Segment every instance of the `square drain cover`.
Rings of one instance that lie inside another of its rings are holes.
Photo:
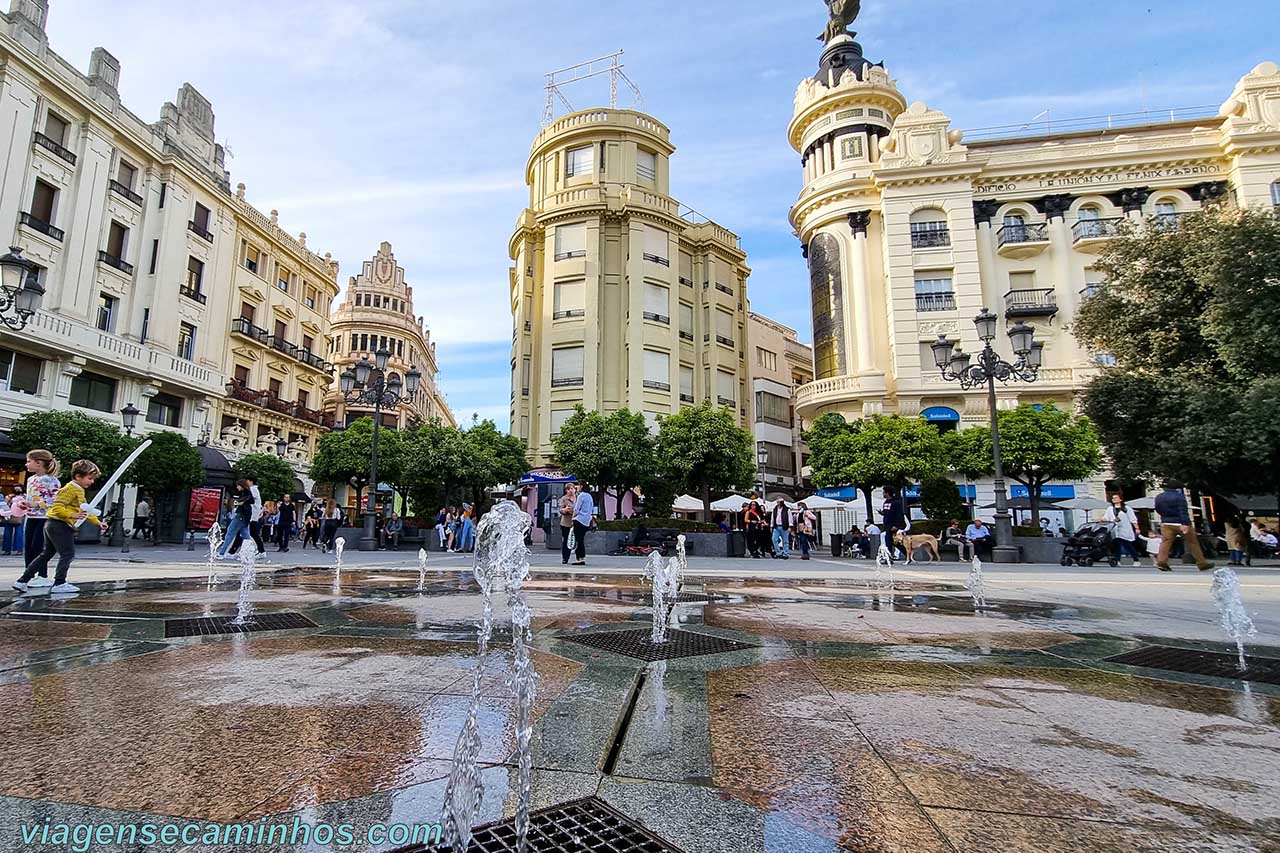
[[[591,632],[560,635],[560,638],[649,662],[736,651],[749,648],[757,648],[754,645],[689,631],[669,629],[667,642],[655,645],[650,638],[650,628],[618,631]]]
[[[1233,654],[1160,646],[1150,646],[1104,659],[1109,662],[1141,667],[1275,685],[1280,685],[1280,659],[1265,658],[1246,656],[1246,670],[1240,671],[1238,656]]]
[[[535,812],[530,816],[529,853],[681,853],[597,798],[589,798]],[[473,853],[510,853],[516,850],[514,819],[478,828],[469,849]],[[437,847],[416,846],[403,848],[395,853],[436,853]]]
[[[165,638],[173,638],[309,628],[318,626],[302,614],[286,612],[259,614],[252,616],[246,624],[240,625],[231,624],[233,617],[224,616],[165,620]]]

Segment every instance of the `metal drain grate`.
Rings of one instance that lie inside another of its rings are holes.
[[[165,620],[165,638],[173,638],[311,628],[318,626],[301,613],[285,613],[268,613],[252,616],[246,624],[240,625],[231,624],[233,617],[225,616],[178,619]]]
[[[1126,665],[1274,685],[1280,685],[1280,659],[1246,656],[1246,670],[1240,671],[1238,656],[1233,654],[1160,646],[1151,646],[1107,658],[1105,662],[1120,663]]]
[[[531,816],[528,850],[538,853],[681,853],[677,849],[667,844],[597,798],[589,798],[534,812]],[[514,819],[484,826],[477,830],[469,850],[475,853],[509,853],[516,850]],[[401,848],[393,853],[437,853],[439,847],[419,846]]]
[[[756,647],[754,645],[689,631],[669,630],[667,643],[655,644],[650,638],[650,628],[618,631],[591,632],[560,635],[560,639],[569,640],[595,648],[650,662],[736,651]]]

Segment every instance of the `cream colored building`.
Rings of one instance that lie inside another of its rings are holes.
[[[846,34],[826,45],[817,75],[800,83],[787,136],[803,162],[804,185],[790,215],[810,267],[816,379],[795,392],[796,412],[807,422],[828,411],[856,418],[883,412],[967,425],[988,421],[985,390],[964,391],[940,377],[928,345],[943,333],[973,354],[981,348],[971,319],[987,306],[1007,322],[1026,321],[1045,345],[1039,381],[998,387],[999,407],[1051,401],[1070,406],[1098,367],[1097,357],[1079,346],[1067,327],[1081,301],[1101,280],[1095,260],[1123,220],[1146,220],[1160,227],[1176,227],[1179,215],[1222,196],[1239,205],[1280,204],[1280,71],[1265,62],[1243,77],[1217,112],[1154,114],[1145,119],[1058,122],[1043,133],[995,131],[967,136],[954,128],[946,113],[907,100],[884,67],[864,60],[861,47]],[[1007,358],[1010,346],[1003,334],[995,343]]]
[[[801,343],[795,330],[754,312],[749,312],[748,354],[753,402],[753,430],[757,446],[758,482],[762,494],[769,498],[781,496],[792,498],[807,496],[812,490],[807,488],[802,472],[808,463],[808,450],[801,437],[801,423],[794,410],[794,390],[813,381],[813,350],[809,345]]]
[[[415,317],[412,288],[405,281],[405,270],[397,263],[390,243],[384,241],[373,258],[364,262],[361,274],[350,279],[344,299],[333,312],[328,357],[335,365],[335,377],[366,356],[371,363],[380,347],[390,352],[388,374],[402,377],[414,366],[423,375],[417,395],[382,413],[383,426],[399,429],[434,420],[456,427],[455,418],[436,382],[437,371],[436,347],[422,317]],[[373,414],[371,405],[348,406],[335,382],[329,389],[324,406],[336,423],[344,424]]]
[[[215,325],[225,327],[223,373],[227,378],[226,395],[215,404],[209,443],[232,459],[251,452],[277,453],[280,439],[286,442],[284,455],[305,476],[320,437],[331,425],[323,411],[324,399],[332,384],[333,366],[326,358],[329,341],[329,306],[337,294],[337,263],[328,255],[321,257],[307,249],[305,233],[296,238],[279,228],[276,210],[267,217],[245,201],[243,183],[229,205],[235,229],[232,242],[235,253],[231,292]]]
[[[510,292],[513,317],[511,431],[525,441],[534,467],[551,464],[553,437],[578,404],[604,413],[625,407],[644,414],[655,428],[658,418],[704,400],[731,409],[744,426],[749,416],[746,326],[748,266],[736,235],[682,207],[670,194],[670,159],[675,150],[668,129],[650,116],[627,110],[597,109],[565,115],[535,138],[525,172],[531,204],[521,215],[510,243]]]

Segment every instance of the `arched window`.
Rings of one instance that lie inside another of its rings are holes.
[[[1156,227],[1166,229],[1176,228],[1178,224],[1179,214],[1176,202],[1170,198],[1164,198],[1157,201],[1154,206],[1154,223]]]
[[[910,230],[913,249],[925,248],[945,247],[950,245],[949,230],[945,212],[936,208],[926,208],[912,213],[910,219]]]
[[[1096,205],[1085,205],[1078,210],[1077,219],[1078,217],[1076,239],[1085,239],[1105,236],[1104,225],[1101,221],[1101,209]]]
[[[839,242],[832,234],[819,234],[810,242],[809,263],[811,282],[811,300],[816,378],[821,379],[840,375],[843,371],[842,365],[845,348],[843,316],[843,291]]]

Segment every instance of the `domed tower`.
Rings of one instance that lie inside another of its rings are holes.
[[[870,63],[851,34],[841,32],[825,44],[817,74],[800,82],[788,134],[791,145],[801,156],[805,183],[790,216],[809,263],[816,381],[797,392],[797,409],[807,420],[824,411],[838,410],[854,416],[882,411],[887,390],[886,375],[891,375],[884,319],[886,308],[883,287],[877,286],[884,276],[879,192],[873,177],[895,122],[908,105],[881,63]]]

